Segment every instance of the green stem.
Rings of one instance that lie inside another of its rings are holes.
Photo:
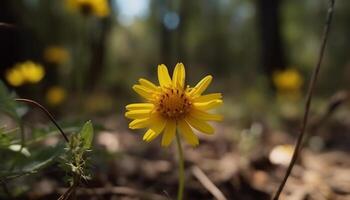
[[[19,122],[20,128],[21,142],[21,147],[19,151],[20,152],[21,152],[23,148],[24,148],[26,144],[25,137],[24,126],[22,121]]]
[[[177,200],[183,200],[184,184],[185,175],[184,174],[184,160],[183,151],[179,134],[177,133],[176,132],[177,147],[178,151],[179,161],[178,159],[179,165],[179,184],[178,189]]]

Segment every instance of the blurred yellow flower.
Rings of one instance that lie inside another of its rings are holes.
[[[15,66],[15,68],[18,68],[21,72],[22,75],[27,82],[32,83],[36,83],[40,82],[43,78],[45,74],[45,72],[43,66],[37,63],[35,63],[31,61],[25,61],[27,62],[20,63]]]
[[[67,50],[65,48],[57,46],[48,46],[44,51],[43,56],[45,60],[46,61],[50,63],[59,64],[66,62],[69,58],[69,54]]]
[[[98,17],[105,17],[109,15],[110,14],[110,10],[108,0],[66,0],[65,2],[68,9],[79,12],[86,15],[94,15]]]
[[[49,105],[54,106],[61,105],[59,104],[63,103],[66,98],[66,90],[63,88],[59,86],[54,86],[50,88],[49,88],[46,94],[46,100]]]
[[[16,68],[13,68],[7,71],[5,76],[8,83],[12,86],[17,87],[23,85],[25,81],[23,76],[22,75],[21,70],[20,70]]]
[[[135,129],[148,128],[148,131],[143,135],[143,140],[150,142],[163,132],[161,146],[167,146],[173,141],[177,128],[181,136],[191,145],[195,146],[199,144],[198,137],[193,133],[192,127],[208,135],[214,134],[214,128],[205,121],[219,121],[223,118],[221,115],[209,113],[208,111],[223,104],[221,93],[215,93],[202,95],[212,81],[212,76],[209,75],[205,77],[194,87],[185,86],[185,69],[183,63],[178,63],[174,70],[172,78],[170,78],[166,65],[158,65],[158,72],[159,86],[143,78],[139,79],[139,83],[133,86],[134,91],[144,98],[146,102],[130,104],[126,106],[127,111],[124,116],[133,120],[129,125],[129,129]]]
[[[278,91],[283,92],[295,91],[299,91],[301,88],[303,83],[303,79],[301,75],[296,69],[290,68],[283,71],[278,71],[273,74],[273,81]]]
[[[26,61],[24,62],[15,64],[15,66],[7,71],[6,74],[6,79],[9,84],[15,87],[21,86],[22,85],[26,83],[36,83],[40,82],[43,78],[45,74],[45,72],[43,66],[37,63],[35,63],[31,61]]]

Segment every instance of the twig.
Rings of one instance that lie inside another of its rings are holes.
[[[5,176],[0,177],[0,182],[1,184],[20,177],[26,176],[32,174],[32,172],[26,171],[23,172],[15,173]]]
[[[76,187],[77,186],[73,185],[67,189],[58,199],[59,200],[67,200],[71,197],[74,192],[76,188]]]
[[[179,172],[178,177],[179,183],[178,187],[177,200],[183,200],[183,196],[185,185],[185,179],[184,158],[183,151],[181,143],[181,139],[180,138],[179,133],[176,133],[177,146],[178,154],[178,158]]]
[[[37,102],[33,100],[21,98],[17,98],[14,100],[21,102],[28,103],[37,107],[41,109],[50,119],[58,129],[66,141],[68,143],[69,143],[69,139],[68,138],[64,132],[58,124],[50,112],[43,106]]]
[[[326,45],[328,38],[333,15],[334,11],[335,0],[329,0],[329,6],[327,18],[324,29],[322,43],[320,48],[318,60],[313,72],[309,85],[308,91],[306,96],[306,100],[305,109],[300,131],[297,140],[295,149],[290,163],[283,179],[277,191],[272,199],[274,200],[278,200],[281,193],[285,185],[290,174],[297,159],[300,151],[301,151],[302,147],[303,136],[304,136],[308,121],[309,113],[310,108],[314,89],[320,69],[323,58]]]
[[[98,195],[114,194],[121,195],[127,195],[131,196],[142,197],[142,199],[159,200],[165,200],[169,199],[165,197],[157,194],[141,191],[134,189],[126,187],[115,186],[113,187],[109,187],[89,188],[78,188],[76,191],[77,196],[82,195],[87,195],[91,196]],[[67,189],[65,188],[60,188],[56,191],[59,193],[65,193]]]
[[[315,134],[320,127],[322,127],[322,125],[326,124],[327,120],[332,117],[332,116],[337,110],[337,109],[347,101],[348,101],[349,97],[349,93],[345,91],[339,91],[336,93],[330,98],[325,112],[320,118],[310,122],[310,132],[314,134]]]
[[[215,185],[206,175],[198,166],[193,166],[191,170],[194,175],[205,188],[218,200],[227,200],[227,199],[224,195]]]
[[[19,121],[20,130],[21,140],[21,147],[19,151],[20,153],[26,144],[25,137],[25,132],[24,125],[22,121]]]
[[[16,28],[16,26],[12,24],[1,22],[0,23],[0,28],[7,28],[11,29]]]

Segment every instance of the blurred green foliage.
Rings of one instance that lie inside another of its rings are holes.
[[[59,45],[67,49],[70,55],[70,60],[57,68],[48,63],[46,65],[53,74],[42,84],[60,84],[73,90],[89,90],[96,87],[110,90],[115,93],[125,90],[137,77],[150,75],[156,65],[162,62],[170,66],[180,61],[184,62],[192,75],[190,80],[194,80],[206,73],[212,73],[219,80],[215,85],[226,86],[229,94],[236,95],[246,88],[258,84],[262,80],[266,79],[261,68],[259,55],[262,50],[259,37],[257,8],[254,1],[249,0],[239,1],[217,1],[207,0],[200,2],[190,2],[180,1],[166,2],[155,0],[143,0],[141,5],[146,5],[137,12],[126,22],[122,15],[128,11],[122,10],[128,2],[116,0],[110,1],[111,14],[105,18],[82,15],[78,13],[68,12],[64,1],[20,0],[8,3],[9,8],[16,17],[16,25],[21,28],[21,36],[20,51],[27,57],[45,62],[42,53],[45,48],[54,45]],[[283,47],[287,53],[287,66],[280,67],[293,67],[302,71],[305,76],[310,74],[310,70],[314,66],[324,21],[326,2],[283,1],[279,10],[282,33]],[[345,23],[349,17],[345,9],[349,2],[339,2],[330,41],[328,53],[325,60],[325,74],[339,74],[346,69],[348,60],[345,52],[349,42],[346,36],[349,31]],[[336,80],[329,76],[322,75],[320,87],[320,92],[324,94],[332,93],[332,89],[341,87],[346,88],[349,77],[345,75]],[[131,2],[129,7],[138,7]],[[167,22],[169,15],[173,17]],[[253,80],[247,83],[246,79]]]
[[[52,144],[45,144],[44,142],[53,136],[52,132],[49,125],[39,128],[35,127],[30,132],[32,137],[24,137],[24,130],[28,131],[31,127],[23,127],[22,114],[18,114],[18,110],[22,107],[16,103],[14,94],[10,93],[2,82],[0,82],[0,114],[1,119],[5,119],[4,113],[14,119],[15,124],[12,126],[8,119],[6,124],[2,122],[0,130],[0,155],[3,160],[0,166],[0,184],[6,188],[14,179],[23,179],[23,177],[34,174],[40,173],[50,166],[55,166],[60,162],[65,163],[60,166],[70,166],[69,168],[63,167],[69,176],[78,177],[75,181],[76,186],[80,181],[80,177],[84,179],[88,178],[86,171],[88,167],[86,163],[87,156],[85,155],[87,151],[91,151],[91,147],[93,138],[93,127],[91,121],[86,122],[80,131],[72,134],[70,142],[66,147],[60,142],[56,142]],[[15,187],[8,190],[17,195],[22,195],[25,190],[21,192],[14,192],[20,188]],[[7,195],[0,193],[0,197],[8,197]],[[21,187],[27,185],[23,181]],[[58,135],[57,130],[53,134]]]

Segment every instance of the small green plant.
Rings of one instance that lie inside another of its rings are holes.
[[[70,185],[69,189],[58,199],[69,199],[74,193],[75,189],[82,180],[87,180],[91,177],[88,172],[88,158],[87,153],[91,151],[91,147],[93,138],[93,126],[91,121],[86,122],[79,132],[77,127],[66,127],[62,129],[51,114],[41,105],[33,100],[16,98],[15,93],[10,93],[2,82],[0,82],[0,112],[8,116],[18,125],[9,129],[9,125],[2,123],[0,126],[0,155],[2,158],[2,163],[0,166],[0,183],[6,194],[0,194],[0,198],[6,198],[19,197],[30,187],[26,187],[20,191],[15,187],[9,187],[14,179],[20,179],[30,175],[39,173],[48,167],[56,165],[66,172]],[[22,117],[28,109],[22,103],[30,104],[40,109],[49,117],[56,127],[58,131],[52,129],[49,124],[41,128],[24,127],[24,123],[22,121]],[[53,146],[37,145],[50,136],[59,134],[60,132],[66,144],[60,142]],[[76,132],[71,134],[69,139],[63,129],[69,129]],[[31,138],[25,136],[24,130],[31,132]]]
[[[61,155],[62,161],[62,167],[66,172],[69,176],[70,188],[59,198],[60,200],[67,199],[73,194],[75,189],[79,184],[83,180],[89,180],[90,176],[88,172],[88,168],[87,161],[88,161],[87,154],[91,150],[91,146],[93,138],[93,127],[91,121],[87,121],[84,125],[80,132],[76,133],[71,136],[66,148],[65,149],[65,154]]]

